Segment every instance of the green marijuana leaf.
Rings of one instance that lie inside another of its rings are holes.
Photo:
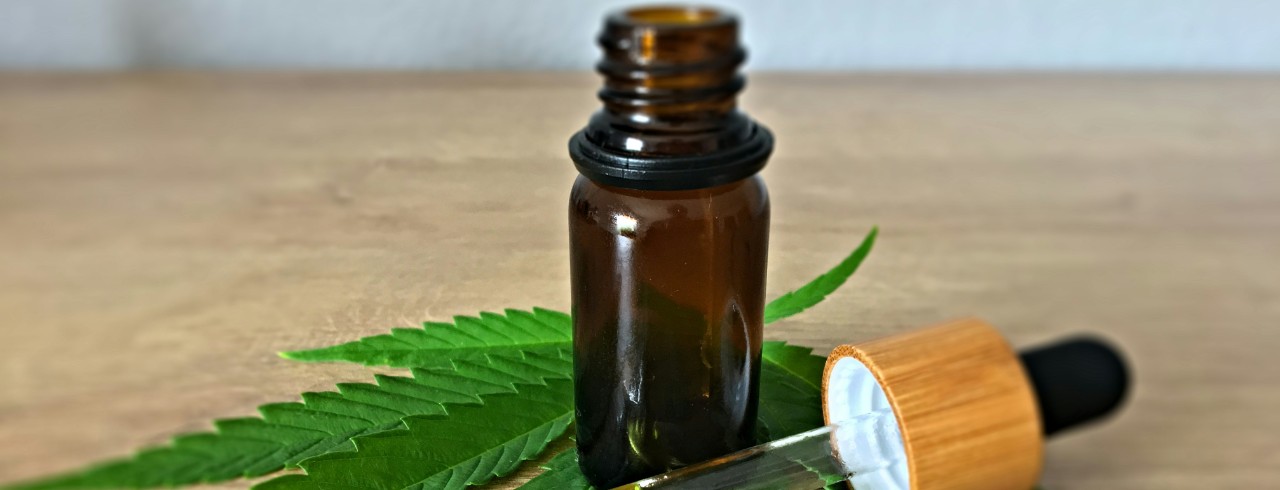
[[[413,378],[375,375],[376,384],[350,383],[338,384],[338,392],[303,393],[303,403],[279,403],[260,406],[262,417],[217,420],[214,432],[177,436],[171,445],[143,450],[132,458],[102,464],[77,473],[22,485],[16,488],[29,489],[82,488],[140,488],[182,485],[264,475],[298,464],[301,460],[330,452],[354,450],[350,438],[404,427],[401,420],[408,416],[436,416],[455,412],[460,405],[478,405],[484,395],[516,392],[516,384],[539,384],[550,378],[569,379],[572,359],[568,350],[549,356],[516,352],[457,362],[454,368],[413,369]]]
[[[592,488],[578,467],[577,451],[571,448],[554,456],[545,464],[541,466],[545,471],[518,488],[526,490],[586,490]]]
[[[459,489],[483,483],[512,471],[523,461],[535,457],[571,423],[573,406],[572,381],[564,379],[548,380],[546,385],[521,385],[520,392],[484,396],[484,406],[453,406],[447,416],[415,416],[404,419],[407,428],[354,438],[357,452],[334,452],[301,462],[308,475],[289,475],[269,481],[256,487],[261,490],[318,490],[324,488],[412,489]]]
[[[303,361],[347,361],[373,366],[410,367],[413,377],[375,376],[376,384],[340,383],[337,392],[304,393],[302,403],[282,403],[260,406],[261,417],[217,420],[214,432],[177,436],[170,445],[145,449],[132,458],[98,464],[80,472],[13,487],[24,489],[85,488],[141,488],[183,485],[265,475],[289,467],[301,466],[308,474],[284,476],[264,483],[261,488],[273,490],[340,486],[378,488],[458,488],[479,484],[514,470],[522,461],[533,458],[565,430],[572,418],[571,320],[567,314],[543,309],[455,317],[453,323],[432,322],[331,347],[283,353],[283,357]],[[775,439],[822,425],[819,397],[823,359],[804,348],[768,341],[763,352],[759,421],[764,433]],[[817,304],[846,281],[869,252],[877,234],[874,228],[857,250],[828,273],[766,305],[766,322],[785,318]],[[547,464],[547,472],[528,483],[535,488],[585,488],[574,451],[565,451]]]
[[[763,361],[761,371],[761,388],[758,419],[771,440],[795,434],[825,425],[823,419],[821,407],[821,378],[826,358],[810,354],[811,349],[789,345],[782,342],[766,342],[762,353]]]
[[[491,422],[506,416],[502,410],[494,407],[494,399],[523,399],[532,389],[521,384],[518,394],[487,396],[484,406],[450,407],[447,417],[430,418],[435,424],[410,423],[419,417],[406,419],[407,430],[384,432],[356,438],[357,451],[332,453],[301,462],[308,475],[289,475],[264,483],[259,490],[314,490],[336,486],[348,486],[356,480],[371,488],[461,488],[462,483],[477,484],[510,471],[520,460],[535,457],[537,452],[514,459],[502,459],[510,464],[484,463],[483,457],[494,458],[530,444],[539,451],[549,442],[539,439],[503,440],[501,445],[483,437],[505,437],[505,433],[493,435],[502,427]],[[810,354],[810,350],[777,342],[768,342],[764,345],[759,420],[773,439],[822,426],[820,387],[824,358]],[[539,420],[546,427],[573,419],[572,391],[565,391],[562,400],[565,404],[560,413],[544,412]],[[538,484],[557,483],[562,476],[570,483],[582,481],[573,455],[573,465],[561,461],[554,474],[567,472],[571,475],[548,476]],[[439,458],[469,458],[442,471],[430,465]],[[487,441],[460,450],[458,444],[476,439]],[[558,375],[560,379],[569,379],[573,372],[567,364]],[[555,384],[556,375],[543,373],[548,385]],[[372,447],[377,449],[366,458],[363,452]],[[468,416],[489,421],[484,423],[468,420]]]
[[[805,382],[814,390],[820,390],[827,357],[812,355],[812,349],[788,344],[781,341],[766,341],[763,346],[762,357],[765,361],[772,363],[787,371],[796,378]]]
[[[765,308],[764,321],[770,323],[794,315],[819,303],[827,296],[836,290],[855,272],[871,250],[878,234],[878,227],[871,230],[860,245],[853,252],[834,268],[798,289],[788,293],[770,302]]]
[[[507,309],[504,315],[485,312],[476,317],[456,316],[453,323],[428,322],[421,328],[394,328],[390,334],[373,336],[330,347],[281,353],[284,358],[302,361],[348,361],[372,366],[415,367],[449,366],[450,361],[479,358],[490,353],[509,353],[515,351],[544,354],[570,348],[572,339],[571,324],[567,314],[535,307],[532,312]]]

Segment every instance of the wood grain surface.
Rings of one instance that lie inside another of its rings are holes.
[[[369,379],[367,369],[346,365],[308,365],[278,359],[276,351],[326,345],[428,320],[507,307],[567,307],[566,199],[573,172],[564,143],[595,107],[596,79],[588,74],[4,74],[0,81],[0,482],[27,478],[130,452],[179,432],[206,429],[211,418],[253,414],[256,404],[296,399],[298,392]],[[769,296],[795,287],[834,264],[876,223],[883,228],[876,250],[852,281],[820,307],[766,328],[766,336],[827,350],[835,346],[971,314],[990,321],[1019,346],[1082,330],[1101,332],[1128,348],[1137,388],[1122,416],[1094,428],[1061,436],[1048,444],[1044,486],[1049,489],[1276,489],[1280,476],[1280,77],[1255,75],[762,75],[752,77],[743,105],[777,134],[778,148],[765,174],[774,204]]]

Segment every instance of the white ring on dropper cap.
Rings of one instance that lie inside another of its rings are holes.
[[[910,486],[909,464],[898,423],[883,388],[869,369],[854,357],[845,357],[838,360],[831,369],[825,394],[829,419],[839,426],[832,436],[837,457],[851,476],[848,482],[857,490],[908,490]]]

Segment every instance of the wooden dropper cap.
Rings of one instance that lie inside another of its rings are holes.
[[[894,412],[907,464],[884,469],[882,474],[861,475],[868,480],[858,490],[902,489],[925,490],[1024,490],[1034,487],[1042,470],[1044,434],[1089,422],[1110,413],[1120,404],[1128,387],[1128,373],[1116,351],[1096,340],[1077,339],[1026,352],[1020,357],[994,328],[978,319],[966,319],[872,341],[837,347],[829,357],[823,377],[823,411],[828,425],[874,410],[889,407]]]

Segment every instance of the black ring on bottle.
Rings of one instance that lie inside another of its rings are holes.
[[[730,183],[752,176],[764,167],[773,149],[774,140],[772,134],[765,126],[752,122],[752,133],[746,141],[729,149],[701,155],[677,156],[640,156],[608,150],[590,141],[583,130],[575,133],[569,141],[569,153],[579,172],[596,183],[617,187],[644,190],[683,190],[707,188]]]

